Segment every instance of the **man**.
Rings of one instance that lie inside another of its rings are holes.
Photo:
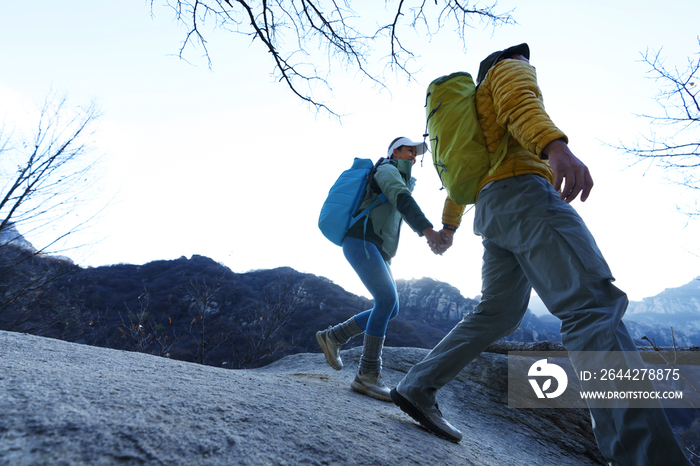
[[[430,431],[451,441],[459,442],[463,435],[443,417],[436,404],[436,392],[450,381],[491,343],[514,332],[525,314],[533,287],[551,312],[561,320],[562,343],[568,350],[575,370],[581,361],[574,356],[586,352],[629,352],[632,364],[643,365],[633,341],[621,320],[628,303],[626,295],[611,283],[614,279],[592,236],[570,203],[580,195],[583,202],[589,196],[593,183],[588,169],[569,149],[567,136],[555,126],[545,111],[534,68],[529,63],[530,51],[526,43],[490,54],[481,64],[477,80],[476,106],[478,119],[490,152],[494,153],[507,130],[510,136],[508,154],[494,172],[481,181],[475,209],[474,232],[481,236],[484,247],[482,275],[482,297],[474,312],[468,315],[419,363],[414,366],[391,393],[393,402]],[[601,452],[611,464],[631,465],[656,464],[689,465],[674,436],[662,409],[590,408],[594,432]],[[464,208],[447,199],[443,213],[443,250],[450,246]]]

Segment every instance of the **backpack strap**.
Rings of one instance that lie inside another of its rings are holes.
[[[356,216],[351,221],[348,229],[358,222],[362,217],[366,216],[369,218],[368,213],[372,210],[380,205],[384,204],[388,200],[385,195],[381,193],[376,200],[360,213]],[[366,228],[366,221],[365,223],[365,230]]]
[[[360,219],[365,218],[363,228],[363,240],[366,240],[366,232],[368,224],[369,216],[370,211],[388,201],[387,197],[381,191],[376,200],[361,212],[354,217],[351,221],[348,230],[357,223]],[[373,182],[374,175],[377,169],[386,158],[381,157],[373,167],[368,174],[368,188],[372,191],[371,183]],[[370,257],[365,243],[365,252],[368,260]]]
[[[353,217],[348,229],[351,227],[364,216],[368,216],[369,212],[376,207],[383,204],[388,200],[384,194],[380,192],[380,193],[376,200],[360,213]],[[384,157],[381,157],[376,163],[367,175],[368,181],[367,185],[371,192],[372,188],[371,185],[373,181],[374,175],[377,169],[385,159]],[[365,222],[365,231],[366,229],[366,220]]]
[[[378,168],[386,159],[383,157],[381,157],[372,168],[368,174],[368,181],[367,185],[371,192],[381,193],[381,190],[377,184],[374,180],[374,176]]]
[[[495,171],[506,156],[508,148],[509,134],[507,129],[503,137],[495,154],[497,159],[488,172],[488,176],[492,176]]]

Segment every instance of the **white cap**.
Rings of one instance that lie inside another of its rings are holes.
[[[393,154],[393,150],[401,146],[412,146],[416,148],[416,155],[421,155],[425,153],[428,149],[426,144],[422,142],[418,143],[413,141],[408,138],[404,137],[400,137],[393,141],[388,149],[388,157],[391,158]]]

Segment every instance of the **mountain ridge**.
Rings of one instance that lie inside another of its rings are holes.
[[[30,276],[40,269],[44,277],[48,270],[60,271],[44,287],[12,304],[0,314],[0,329],[10,330],[13,316],[23,316],[24,321],[14,330],[81,343],[165,355],[182,360],[237,368],[262,366],[289,354],[319,351],[313,336],[316,331],[338,323],[371,307],[371,300],[352,294],[326,278],[284,267],[239,273],[205,256],[154,261],[142,265],[124,264],[84,268],[5,245],[0,247],[0,262],[9,255],[14,260],[22,253],[22,276]],[[396,280],[401,306],[398,318],[390,322],[386,341],[387,346],[431,348],[465,315],[473,311],[478,300],[463,297],[456,287],[430,278]],[[624,319],[639,346],[700,345],[699,312],[679,323],[665,318],[636,322]],[[505,340],[528,342],[560,340],[558,320],[550,315],[537,316],[528,310],[519,328]],[[0,296],[11,294],[12,283],[0,281]],[[677,299],[671,290],[667,290],[662,298]],[[347,348],[361,344],[361,338],[349,342]]]

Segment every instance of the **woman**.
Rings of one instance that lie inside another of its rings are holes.
[[[382,192],[389,201],[370,211],[368,221],[360,220],[346,234],[342,247],[345,256],[374,299],[374,307],[324,331],[317,332],[316,338],[324,353],[327,361],[334,369],[341,370],[343,366],[340,356],[341,345],[347,343],[351,338],[364,332],[364,345],[357,374],[351,385],[353,390],[384,401],[391,401],[388,388],[381,377],[381,355],[388,322],[398,315],[399,307],[397,289],[389,266],[391,258],[396,254],[402,220],[421,236],[425,236],[433,250],[442,242],[439,233],[435,231],[411,195],[415,181],[411,176],[411,170],[417,156],[425,152],[427,146],[423,143],[416,143],[405,137],[400,137],[393,140],[388,149],[388,158],[378,166],[359,210],[363,210],[377,199]]]

